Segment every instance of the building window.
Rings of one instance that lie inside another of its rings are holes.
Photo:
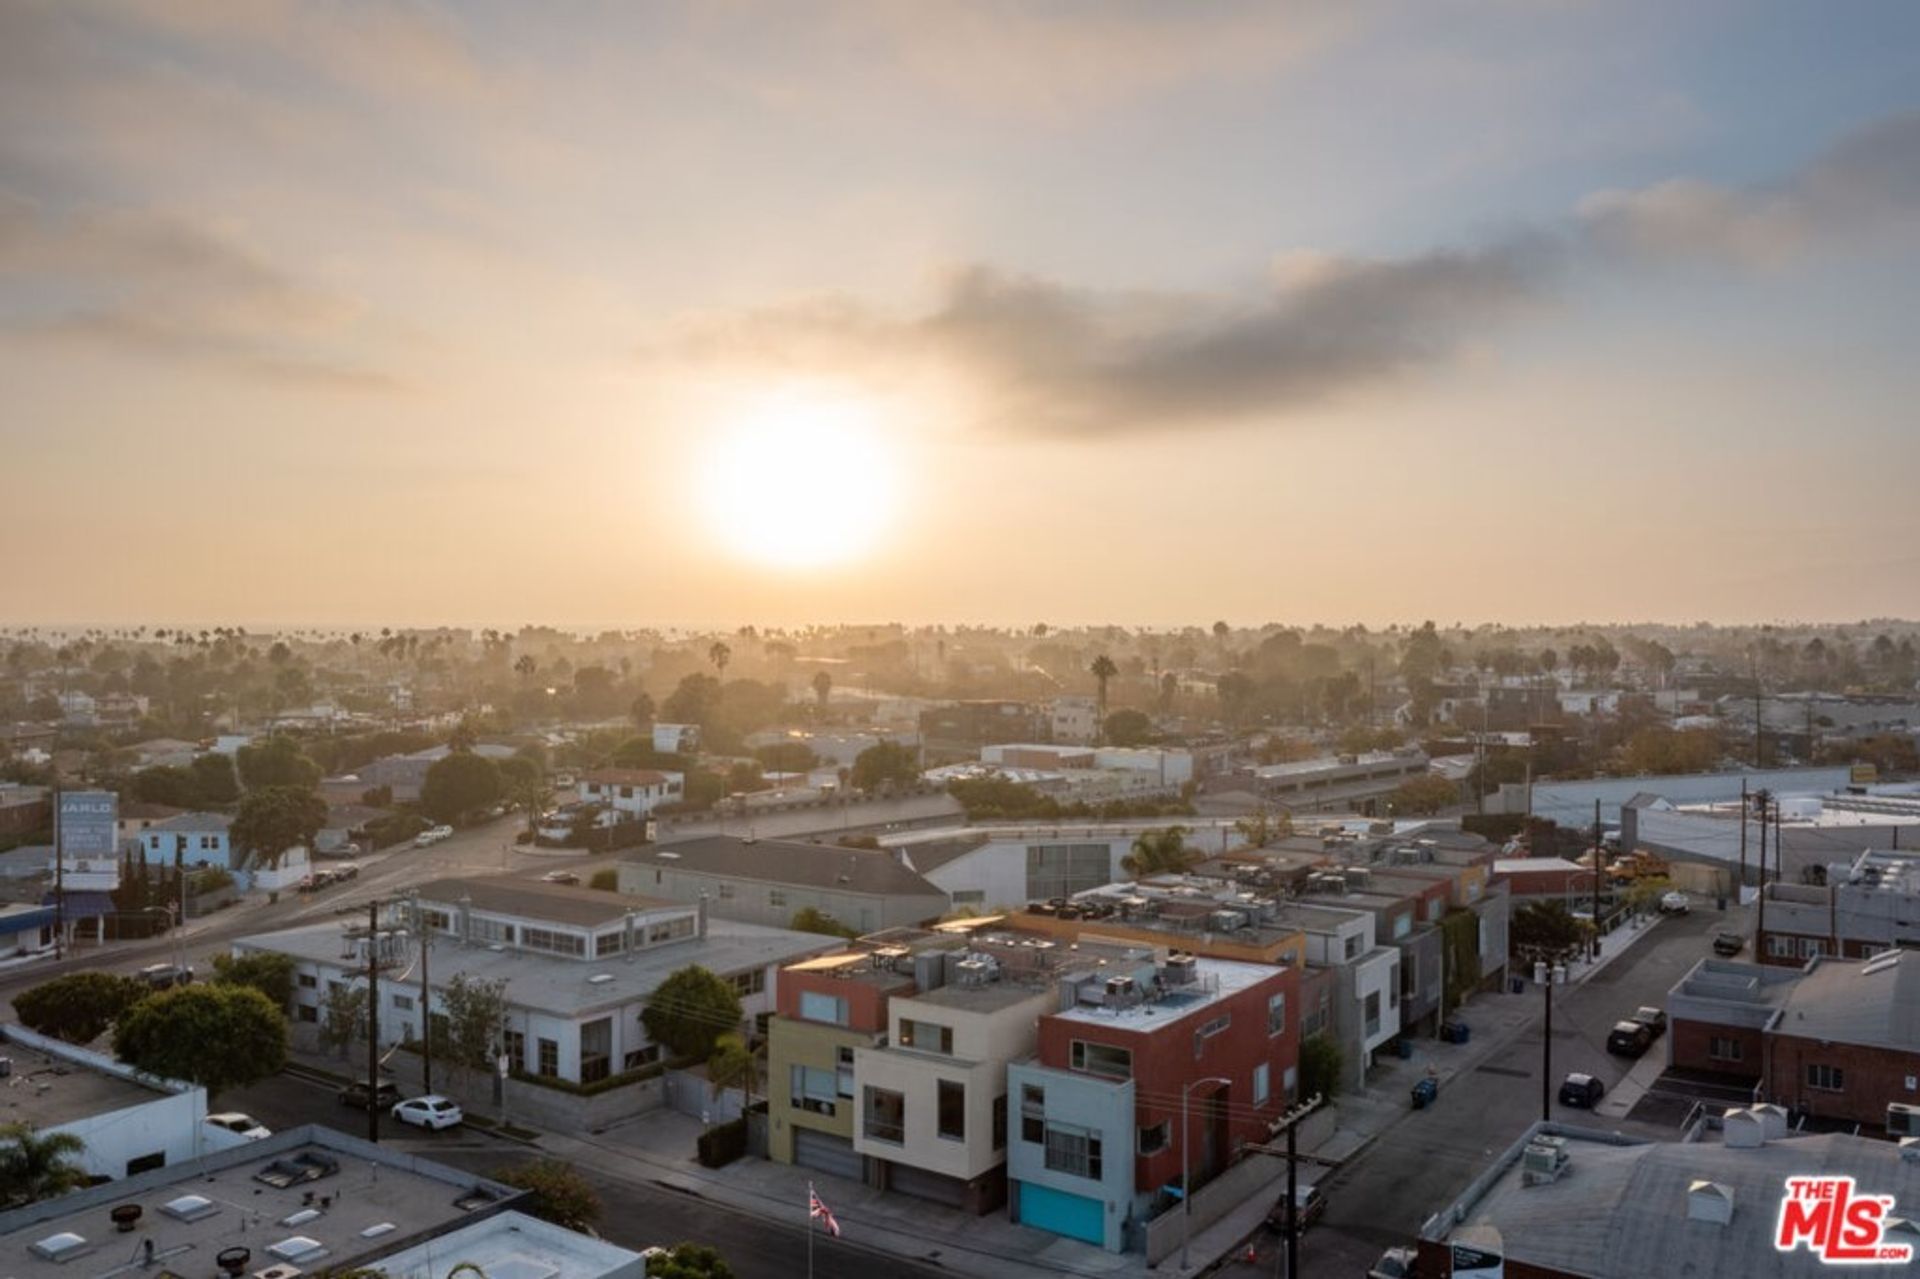
[[[755,968],[733,975],[730,980],[735,990],[742,998],[764,993],[765,988],[765,969]]]
[[[831,1117],[836,1113],[838,1092],[836,1071],[793,1064],[790,1068],[790,1103],[792,1107]]]
[[[1138,1129],[1137,1140],[1138,1154],[1149,1155],[1157,1153],[1167,1148],[1170,1142],[1170,1123],[1164,1120],[1157,1124]]]
[[[1022,1141],[1029,1143],[1038,1144],[1044,1141],[1045,1129],[1045,1091],[1043,1087],[1031,1084],[1022,1084]]]
[[[579,934],[526,925],[520,928],[520,945],[526,949],[568,957],[585,957],[585,939]]]
[[[125,1175],[129,1177],[164,1167],[166,1163],[166,1156],[164,1150],[137,1157],[126,1162]]]
[[[1283,1075],[1283,1087],[1286,1098],[1290,1103],[1297,1099],[1298,1081],[1298,1067],[1288,1066]]]
[[[415,1005],[413,997],[409,995],[396,993],[392,998],[392,1006],[398,1011],[412,1011]]]
[[[1074,1070],[1108,1078],[1125,1079],[1132,1077],[1132,1055],[1129,1049],[1093,1042],[1073,1040],[1070,1049],[1070,1067]]]
[[[1799,957],[1805,959],[1823,955],[1825,951],[1824,939],[1811,937],[1801,937],[1799,941]]]
[[[955,909],[971,906],[982,906],[985,902],[985,890],[956,890],[950,896],[951,904]]]
[[[316,989],[318,983],[315,975],[303,972],[296,975],[296,984],[303,989]]]
[[[1818,1090],[1839,1092],[1844,1090],[1844,1072],[1841,1068],[1822,1064],[1809,1064],[1807,1068],[1807,1083],[1810,1088]]]
[[[1793,958],[1795,938],[1773,934],[1767,936],[1767,953],[1769,957],[1786,958]]]
[[[842,1046],[837,1049],[837,1093],[839,1097],[851,1100],[855,1096],[854,1087],[854,1050],[850,1047]]]
[[[770,907],[784,907],[787,903],[787,893],[781,889],[770,889],[768,893],[768,902]]]
[[[899,1091],[879,1088],[869,1085],[864,1088],[863,1119],[863,1130],[869,1140],[899,1145],[904,1143],[904,1095]]]
[[[615,930],[596,935],[596,957],[602,958],[623,953],[625,940],[623,931]]]
[[[1401,940],[1410,934],[1412,923],[1412,913],[1408,912],[1395,917],[1393,928],[1393,939]]]
[[[519,1031],[507,1030],[503,1036],[503,1054],[509,1058],[510,1069],[516,1071],[525,1069],[525,1034]]]
[[[1082,1128],[1048,1125],[1045,1137],[1045,1167],[1049,1170],[1097,1181],[1103,1176],[1101,1138]]]
[[[625,1054],[623,1061],[623,1070],[628,1071],[636,1070],[653,1064],[659,1060],[660,1050],[657,1045],[650,1045],[644,1048],[630,1051]]]
[[[735,896],[735,885],[729,882],[721,882],[718,887],[718,898],[723,901],[729,900],[733,900]]]
[[[846,1026],[848,1019],[848,1004],[845,998],[809,991],[801,991],[799,1005],[799,1016],[806,1020],[841,1026]]]
[[[1254,1067],[1252,1081],[1253,1105],[1260,1106],[1266,1104],[1270,1097],[1270,1064],[1263,1062]]]
[[[943,1139],[958,1141],[965,1141],[965,1084],[943,1079],[937,1082],[937,1135]]]
[[[1739,1040],[1731,1037],[1714,1035],[1709,1038],[1708,1056],[1714,1060],[1730,1062],[1739,1062],[1743,1060],[1743,1045]]]
[[[992,1121],[992,1149],[1003,1150],[1006,1146],[1008,1118],[1008,1096],[1004,1093],[994,1099]]]
[[[1364,1022],[1365,1034],[1370,1037],[1378,1033],[1381,1027],[1380,996],[1377,991],[1366,995],[1364,1003]]]
[[[1206,1044],[1210,1039],[1223,1033],[1230,1027],[1231,1021],[1230,1015],[1223,1015],[1210,1020],[1194,1032],[1194,1050],[1196,1061],[1202,1055]]]
[[[318,1011],[315,1006],[300,1003],[296,1008],[296,1017],[299,1022],[312,1024],[318,1022]]]
[[[948,1026],[905,1018],[901,1018],[898,1046],[929,1052],[952,1055],[952,1028]]]
[[[1283,992],[1270,997],[1268,1004],[1268,1033],[1270,1037],[1283,1034],[1286,1027],[1286,996]]]
[[[1345,958],[1350,961],[1356,958],[1360,953],[1361,937],[1356,933],[1345,938]]]
[[[692,915],[682,915],[662,922],[650,924],[647,929],[646,941],[649,946],[692,936],[695,930],[695,921]]]
[[[559,1074],[558,1059],[558,1044],[556,1040],[542,1037],[538,1041],[538,1056],[537,1073],[544,1077],[555,1077]]]

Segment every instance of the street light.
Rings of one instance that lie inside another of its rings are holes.
[[[1191,1228],[1190,1137],[1189,1106],[1191,1088],[1201,1084],[1217,1084],[1230,1089],[1232,1081],[1224,1077],[1214,1076],[1189,1081],[1182,1089],[1182,1240],[1180,1267],[1184,1271],[1189,1263],[1189,1249]]]

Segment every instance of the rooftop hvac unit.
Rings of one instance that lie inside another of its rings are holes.
[[[1197,961],[1193,955],[1176,953],[1170,955],[1161,969],[1161,975],[1167,986],[1179,986],[1194,982],[1197,971]]]
[[[1565,1137],[1546,1135],[1530,1141],[1524,1149],[1522,1160],[1523,1184],[1528,1187],[1555,1182],[1568,1171],[1571,1162]]]
[[[1370,883],[1370,870],[1362,867],[1348,867],[1344,872],[1344,876],[1348,885],[1354,888],[1366,888]]]
[[[1210,918],[1214,930],[1223,932],[1236,931],[1242,929],[1246,923],[1245,917],[1237,911],[1217,911],[1212,914]]]
[[[1135,983],[1131,976],[1121,975],[1107,978],[1105,982],[1105,992],[1109,1002],[1113,1002],[1118,998],[1123,999],[1133,994],[1135,990]]]

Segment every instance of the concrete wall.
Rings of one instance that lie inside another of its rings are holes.
[[[1189,1225],[1192,1234],[1197,1235],[1251,1198],[1275,1196],[1284,1192],[1287,1161],[1254,1154],[1192,1194],[1190,1224],[1178,1207],[1153,1220],[1146,1228],[1145,1248],[1148,1264],[1154,1266],[1178,1252]]]

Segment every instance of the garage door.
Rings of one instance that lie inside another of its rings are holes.
[[[1021,1182],[1019,1192],[1019,1211],[1021,1223],[1104,1247],[1105,1239],[1103,1204],[1101,1200],[1071,1194],[1035,1183]]]
[[[966,1200],[966,1183],[953,1177],[893,1162],[889,1166],[888,1189],[900,1194],[954,1207],[964,1207]]]
[[[850,1139],[809,1129],[796,1128],[794,1134],[794,1162],[798,1165],[816,1171],[857,1181],[864,1181],[864,1156],[854,1149]]]

